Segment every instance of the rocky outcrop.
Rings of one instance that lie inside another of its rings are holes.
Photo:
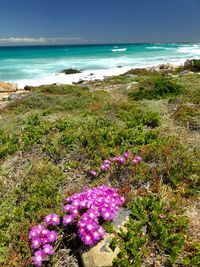
[[[150,67],[146,69],[150,72],[157,72],[165,74],[168,74],[172,72],[178,68],[178,66],[174,64],[162,64],[154,67]]]
[[[63,70],[59,73],[70,74],[74,74],[81,73],[81,71],[74,69],[65,69]]]
[[[0,93],[12,92],[16,92],[18,89],[18,85],[16,83],[12,83],[0,82]]]
[[[185,75],[191,74],[195,73],[189,70],[184,70],[180,72],[181,77],[183,75]]]
[[[82,246],[80,250],[80,255],[83,267],[111,267],[113,259],[116,257],[119,252],[119,248],[118,247],[113,251],[110,247],[110,243],[114,236],[114,234],[106,234],[105,238],[100,242],[96,245],[89,249],[85,248],[87,247]],[[129,216],[131,213],[130,211],[122,209],[121,208],[116,217],[112,223],[113,226],[116,232],[117,231],[118,232],[120,228],[121,228],[125,229],[124,225],[128,220]]]
[[[200,72],[200,60],[195,59],[189,60],[190,59],[186,60],[183,66],[183,69],[186,70],[192,71],[195,72]]]

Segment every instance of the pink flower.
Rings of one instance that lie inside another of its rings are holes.
[[[101,166],[101,170],[105,171],[109,169],[110,169],[111,165],[110,167],[110,164],[102,164]]]
[[[65,212],[69,212],[71,208],[71,205],[68,204],[64,206],[64,210]]]
[[[41,250],[39,250],[35,252],[33,260],[36,266],[41,266],[43,261],[45,260],[45,255],[43,251]]]
[[[50,231],[48,235],[49,242],[53,242],[56,241],[56,240],[58,236],[56,232],[54,231]]]
[[[74,217],[71,215],[68,215],[64,216],[63,220],[63,224],[66,226],[66,225],[71,224],[74,222]]]
[[[111,162],[110,160],[105,160],[104,159],[103,164],[109,164],[110,166]]]
[[[72,208],[70,210],[71,215],[73,215],[75,217],[79,215],[79,212],[77,208],[72,206]]]
[[[135,156],[135,158],[131,161],[136,164],[137,164],[141,162],[142,160],[143,159],[139,156]]]
[[[37,237],[35,237],[33,238],[31,243],[33,248],[36,249],[40,247],[41,245],[41,239]]]
[[[165,219],[167,216],[163,214],[159,214],[159,217],[163,219]]]
[[[124,158],[126,158],[126,160],[129,156],[130,155],[129,152],[127,152],[127,151],[123,153]]]
[[[35,227],[34,227],[30,230],[29,235],[30,240],[31,239],[38,236],[38,235],[37,231]]]
[[[44,220],[47,225],[51,224],[52,216],[52,214],[48,214],[45,218]]]
[[[94,170],[90,170],[92,171],[89,171],[92,176],[97,177],[98,175],[98,173]]]
[[[52,255],[53,255],[54,251],[53,246],[52,246],[48,244],[47,244],[43,246],[43,250],[45,254]]]
[[[60,223],[60,219],[58,215],[54,213],[55,214],[50,214],[46,216],[44,220],[47,225],[54,225],[55,226],[59,224]]]
[[[52,214],[51,224],[55,226],[56,225],[60,224],[60,219],[58,215],[56,214]]]
[[[92,237],[89,233],[85,233],[82,237],[83,242],[87,245],[91,247],[91,245],[92,247],[94,243],[95,243]]]

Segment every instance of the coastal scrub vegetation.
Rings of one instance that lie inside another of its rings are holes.
[[[200,252],[198,232],[200,228],[198,217],[198,205],[200,186],[200,141],[199,137],[200,123],[199,113],[200,95],[200,75],[195,73],[186,76],[164,77],[159,74],[136,70],[133,77],[126,74],[100,81],[95,81],[77,85],[48,85],[37,87],[31,87],[28,95],[22,99],[12,101],[0,109],[0,145],[0,240],[0,263],[3,267],[24,266],[32,266],[32,254],[29,236],[30,229],[41,223],[48,214],[56,214],[60,219],[61,213],[61,204],[65,198],[84,191],[86,187],[91,189],[103,185],[117,188],[120,196],[125,196],[125,207],[132,211],[127,226],[127,231],[114,232],[115,237],[111,244],[112,249],[119,243],[120,252],[112,265],[125,267],[134,266],[159,266],[158,262],[163,266],[200,266]],[[54,254],[41,266],[59,266],[60,256],[65,250],[65,266],[70,266],[71,257],[77,256],[77,250],[72,245],[73,235],[68,232],[65,238],[54,247]],[[131,160],[122,161],[128,155],[136,161],[141,158],[139,165]],[[107,161],[118,158],[112,164]],[[50,253],[52,248],[45,247]]]

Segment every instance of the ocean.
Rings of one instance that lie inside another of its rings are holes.
[[[29,46],[7,47],[0,47],[0,81],[13,82],[17,82],[20,88],[26,85],[36,85],[56,83],[71,83],[83,80],[101,79],[106,76],[117,75],[123,73],[132,68],[145,67],[153,66],[164,63],[181,64],[187,59],[191,59],[200,58],[200,43],[168,43],[164,44],[156,43],[148,43],[146,44],[117,44],[95,45],[67,45],[45,46]],[[65,75],[60,73],[63,69],[70,69],[70,68],[82,71],[78,74]]]

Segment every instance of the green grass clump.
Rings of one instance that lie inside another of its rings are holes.
[[[187,228],[187,219],[179,214],[176,214],[175,201],[171,200],[163,199],[153,195],[149,196],[143,197],[138,197],[133,200],[130,209],[131,207],[132,214],[129,221],[125,226],[127,230],[121,230],[114,239],[110,245],[113,246],[119,245],[120,251],[116,258],[113,262],[113,266],[133,266],[137,267],[142,266],[142,264],[149,256],[149,254],[154,254],[154,258],[158,252],[163,255],[164,264],[175,263],[183,248],[185,238],[184,234]]]
[[[158,77],[149,78],[145,79],[140,83],[138,88],[136,91],[130,92],[129,93],[129,97],[133,98],[134,100],[151,99],[162,99],[173,96],[179,95],[182,91],[182,86],[176,82],[169,78],[167,78],[160,76],[156,76]]]
[[[138,167],[136,172],[133,177],[133,182],[148,181],[155,184],[162,180],[164,184],[170,185],[174,189],[183,187],[185,194],[197,194],[200,188],[199,169],[199,155],[188,151],[187,147],[183,145],[175,138],[161,138],[155,142],[151,144],[147,145],[141,147],[141,153],[140,153],[143,158],[145,163]]]
[[[16,266],[14,260],[17,259],[12,259],[13,255],[18,254],[18,264],[28,261],[31,258],[29,242],[27,235],[28,231],[31,226],[40,222],[41,220],[47,213],[51,213],[52,209],[59,212],[61,200],[63,197],[60,193],[60,183],[66,179],[59,167],[40,159],[35,158],[32,162],[25,166],[24,173],[20,179],[20,183],[14,188],[4,193],[4,198],[1,198],[0,205],[1,214],[0,219],[1,250],[5,252],[0,257],[0,263],[5,262],[9,264],[5,266]]]
[[[200,106],[198,105],[191,105],[183,104],[178,106],[176,110],[173,114],[174,119],[179,123],[188,128],[192,130],[200,130]]]

